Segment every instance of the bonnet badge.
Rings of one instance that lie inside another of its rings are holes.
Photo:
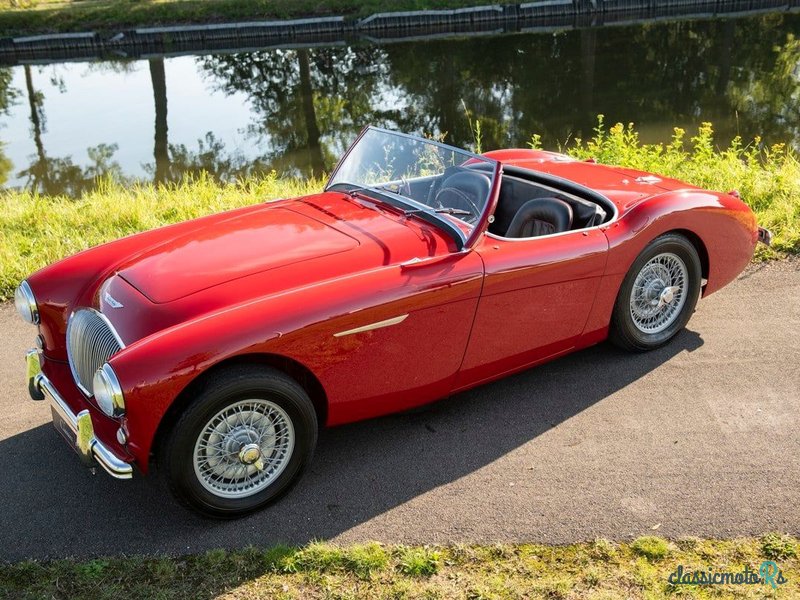
[[[117,309],[123,307],[123,304],[112,297],[109,292],[106,291],[104,294],[104,299],[107,304],[113,308]]]

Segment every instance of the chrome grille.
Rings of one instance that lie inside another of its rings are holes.
[[[74,378],[79,388],[87,395],[92,395],[93,379],[95,372],[113,355],[122,349],[124,345],[113,327],[103,315],[95,310],[86,308],[78,310],[69,319],[66,335],[67,339],[67,349],[69,364]]]

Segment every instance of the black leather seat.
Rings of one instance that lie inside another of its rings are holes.
[[[489,177],[481,173],[471,172],[460,172],[446,178],[436,194],[434,207],[439,208],[443,207],[469,211],[475,218],[479,216],[489,195],[491,184]]]
[[[511,222],[505,235],[509,238],[521,238],[534,237],[567,231],[572,227],[573,213],[571,206],[564,201],[554,198],[538,198],[526,201],[516,213]]]

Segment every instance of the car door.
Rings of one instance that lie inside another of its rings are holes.
[[[313,295],[287,297],[279,312],[291,315],[293,305],[315,306],[314,314],[304,313],[309,324],[272,342],[270,351],[289,357],[308,367],[318,378],[328,398],[328,425],[355,421],[411,408],[447,395],[452,390],[467,345],[482,286],[483,262],[474,250],[414,259],[364,273],[357,277],[334,280],[322,286]],[[293,327],[277,323],[285,332]]]
[[[574,348],[585,326],[606,264],[608,241],[600,228],[524,239],[508,239],[486,234],[475,248],[484,260],[485,277],[472,331],[458,379],[457,388],[461,389],[512,371],[523,368]]]

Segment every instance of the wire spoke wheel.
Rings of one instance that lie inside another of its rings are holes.
[[[277,479],[289,463],[295,444],[295,429],[286,411],[275,403],[264,399],[250,399],[228,405],[211,418],[202,429],[194,446],[193,459],[194,472],[201,485],[214,495],[234,499],[251,496],[266,488]]]
[[[640,331],[647,334],[659,333],[671,326],[679,316],[686,301],[689,279],[688,270],[684,260],[674,253],[662,253],[653,257],[641,268],[633,284],[630,296],[630,313],[634,326]]]

